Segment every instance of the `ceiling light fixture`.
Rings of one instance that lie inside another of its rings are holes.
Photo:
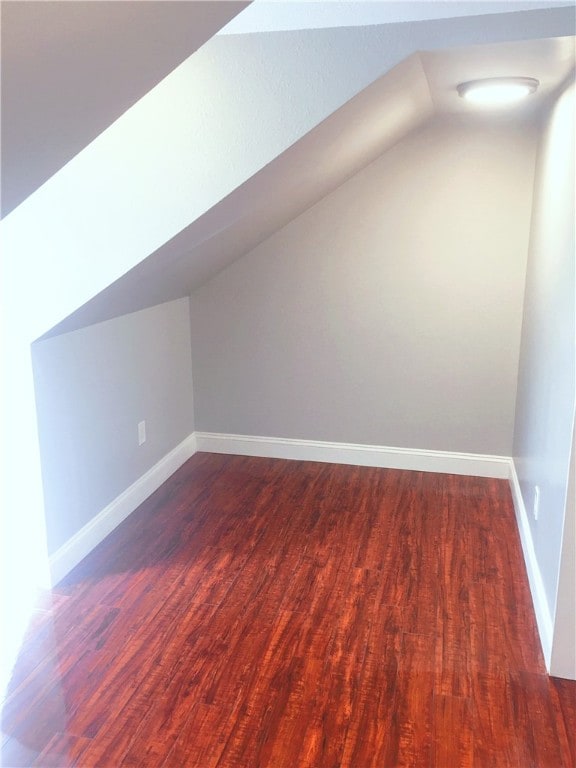
[[[459,95],[474,104],[490,106],[502,106],[516,102],[535,92],[539,85],[539,81],[533,78],[523,77],[496,77],[465,82],[457,86]]]

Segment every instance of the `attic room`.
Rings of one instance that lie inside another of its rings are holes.
[[[279,766],[576,766],[575,247],[575,6],[567,2],[99,2],[2,0],[2,161],[3,533],[2,765]],[[471,85],[487,82],[524,89],[526,98],[512,104],[474,103]]]

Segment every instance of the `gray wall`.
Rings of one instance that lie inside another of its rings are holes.
[[[339,188],[191,295],[191,317],[196,429],[206,431],[511,455],[521,317],[535,155],[535,132],[505,124],[473,126],[455,118],[445,123],[435,122],[404,140]]]
[[[557,599],[553,638],[550,671],[556,676],[576,679],[576,428],[573,433],[572,452],[567,490],[567,498]]]
[[[33,357],[49,553],[53,552],[115,498],[194,430],[188,299],[181,299],[33,344]],[[146,419],[147,442],[138,446],[137,423]]]
[[[575,227],[574,85],[558,101],[547,122],[539,149],[536,174],[534,206],[527,273],[517,400],[514,456],[524,502],[528,513],[536,556],[543,580],[551,616],[555,614],[573,428],[575,397]],[[538,521],[532,516],[535,486],[540,488],[540,509]],[[575,593],[572,589],[572,612]]]

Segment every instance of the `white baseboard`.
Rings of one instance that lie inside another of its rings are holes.
[[[196,452],[196,436],[192,433],[102,510],[53,554],[49,561],[52,584],[56,584],[66,575],[143,502],[155,491],[186,461]]]
[[[509,479],[509,457],[366,445],[227,434],[196,432],[197,450],[217,453],[324,462],[388,468]]]
[[[510,484],[516,516],[529,582],[545,663],[548,671],[550,670],[553,635],[553,621],[535,551],[527,512],[513,459],[510,459]]]

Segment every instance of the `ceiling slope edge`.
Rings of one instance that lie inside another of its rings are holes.
[[[249,3],[226,0],[217,3],[167,2],[152,0],[145,2],[76,2],[2,2],[0,6],[2,98],[1,123],[2,142],[1,215],[6,216],[178,65],[199,48]]]
[[[425,123],[433,113],[432,98],[419,54],[413,54],[349,101],[153,254],[47,333],[45,337],[61,334],[188,295],[322,199],[413,131]]]
[[[523,107],[514,119],[521,122],[538,124],[539,114],[574,67],[575,37],[564,37],[418,53],[411,56],[361,92],[153,254],[49,332],[47,336],[57,335],[188,295],[290,222],[404,138],[433,118],[443,121],[454,118],[478,121],[497,121],[498,115],[471,113],[468,104],[457,95],[457,82],[479,75],[488,76],[526,72],[539,75],[540,83],[538,97]],[[512,117],[505,113],[502,118],[508,122]]]
[[[30,342],[46,333],[162,248],[292,146],[353,97],[427,43],[433,48],[562,33],[567,18],[545,12],[530,12],[498,23],[489,15],[486,27],[479,28],[476,18],[342,30],[323,30],[321,34],[281,35],[226,36],[214,38],[164,80],[2,222],[4,284],[12,287],[8,313],[18,326],[19,337]],[[153,271],[144,275],[137,290],[142,293],[149,289]],[[215,229],[230,230],[226,221]]]

